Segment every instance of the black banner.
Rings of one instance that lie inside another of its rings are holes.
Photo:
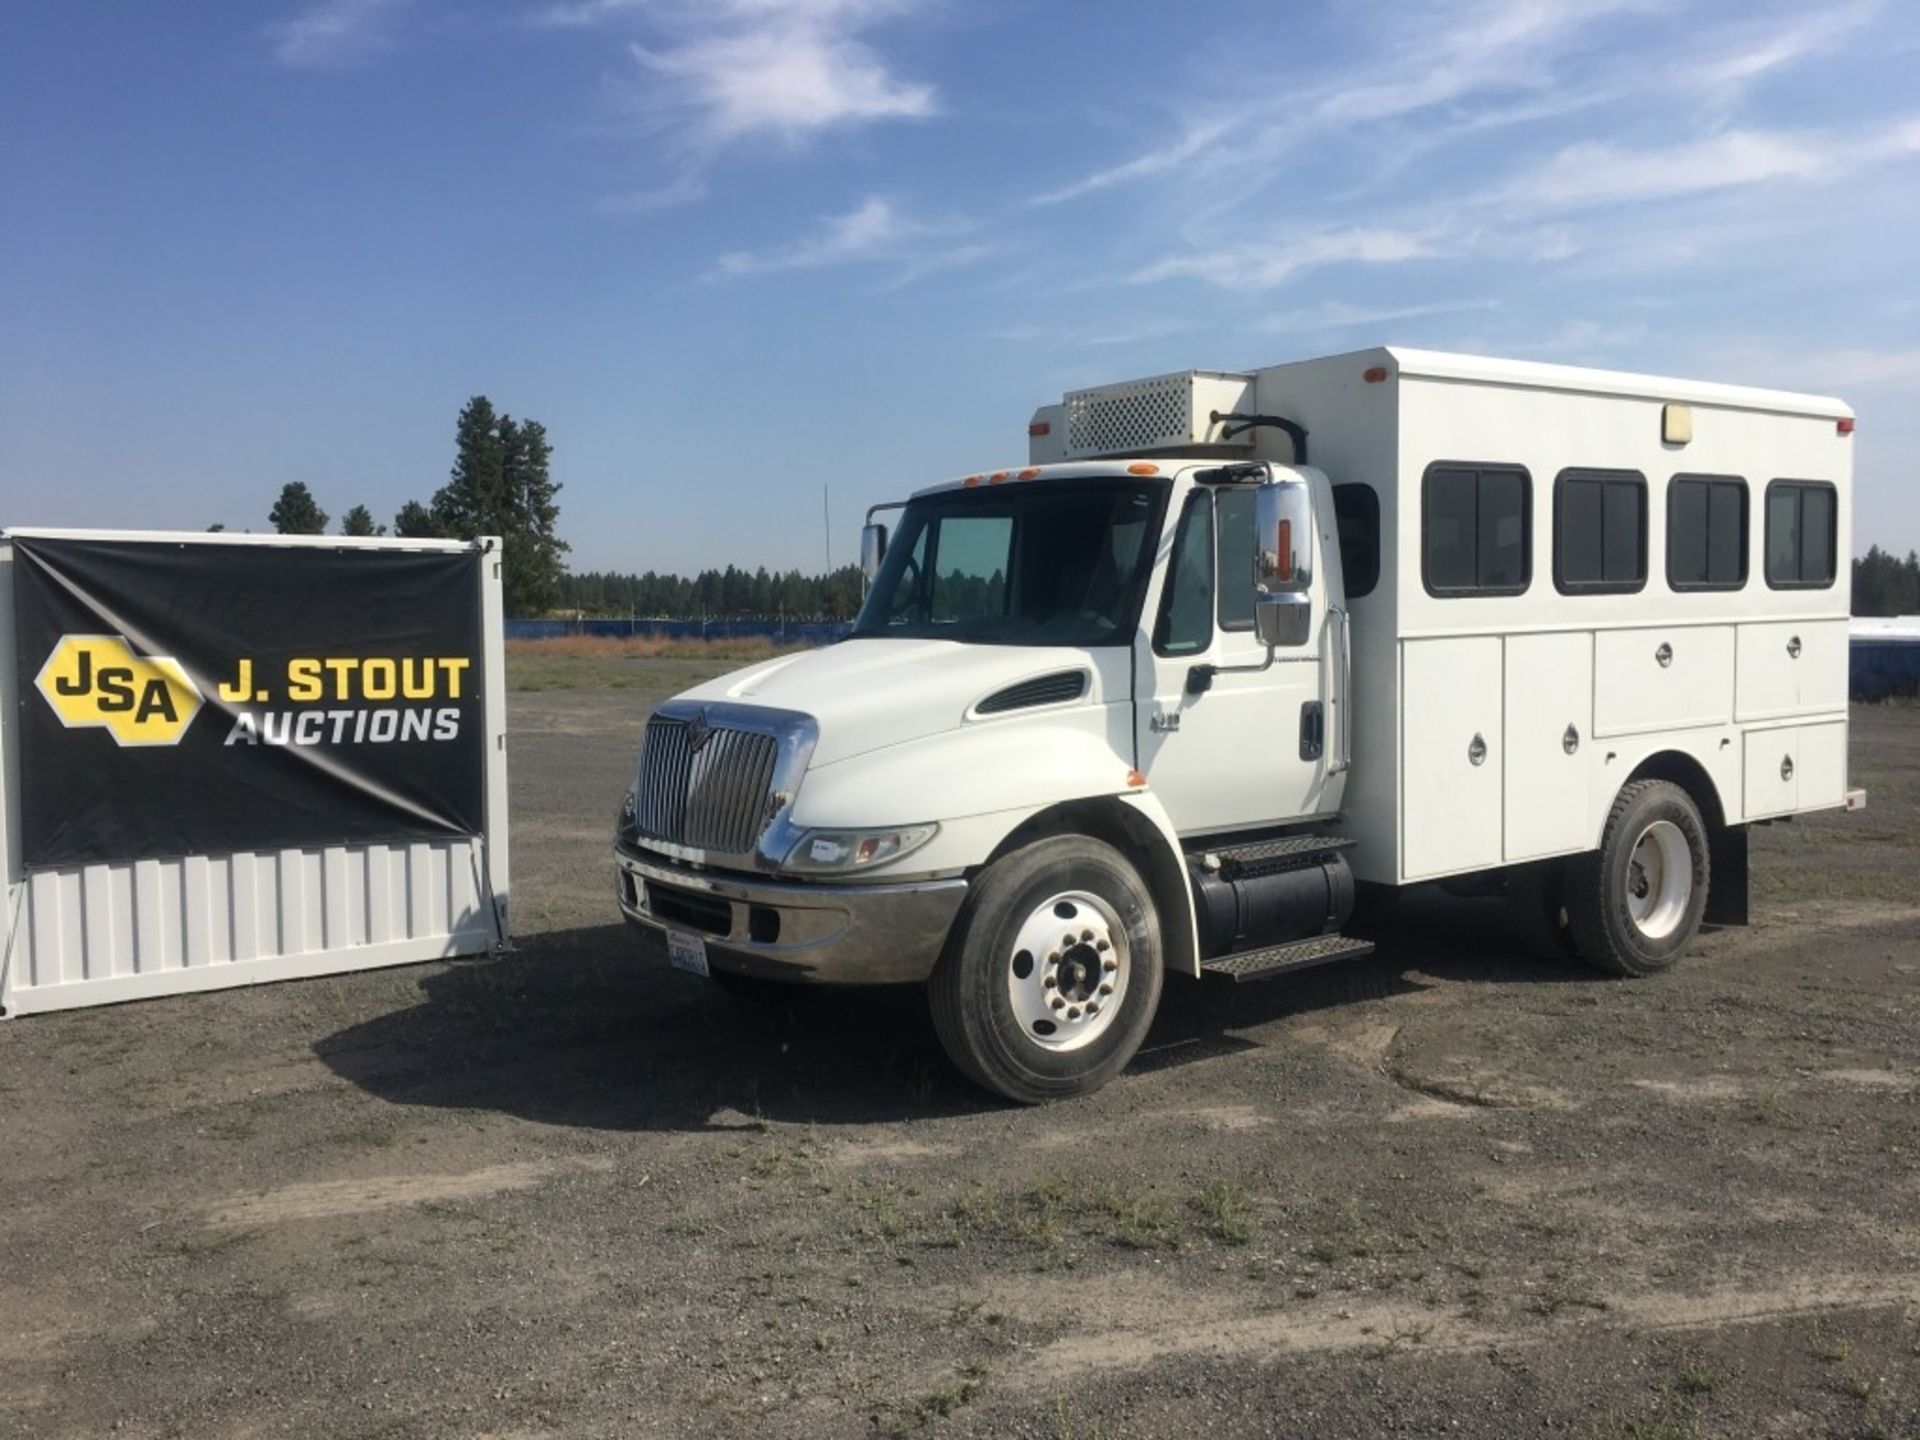
[[[13,565],[19,690],[24,864],[34,870],[89,863],[479,834],[483,827],[485,766],[479,553],[15,536]]]

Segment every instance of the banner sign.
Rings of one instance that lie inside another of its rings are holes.
[[[483,649],[478,550],[425,551],[15,536],[13,573],[20,705],[22,841],[27,868],[481,834],[484,818]]]

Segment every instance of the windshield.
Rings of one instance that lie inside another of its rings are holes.
[[[937,638],[984,644],[1088,646],[1131,643],[1152,559],[1166,484],[1096,480],[1091,482],[1062,481],[944,492],[913,501],[907,506],[851,634],[856,637]]]

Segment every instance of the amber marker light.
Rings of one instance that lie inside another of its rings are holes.
[[[1363,371],[1363,381],[1370,384],[1383,382],[1387,379],[1389,372],[1385,366],[1372,366]]]
[[[1159,467],[1153,463],[1141,461],[1130,464],[1127,468],[1128,473],[1145,476],[1157,474]]]
[[[1029,480],[1039,477],[1041,471],[1039,467],[1029,467],[1020,471],[1016,478],[1020,480]]]
[[[972,488],[981,484],[984,476],[977,474],[966,476],[963,482],[963,487],[968,488]]]
[[[1127,783],[1130,788],[1141,788],[1147,784],[1146,777],[1136,769],[1128,771]]]

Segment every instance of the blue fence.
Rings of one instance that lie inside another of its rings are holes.
[[[1912,697],[1920,693],[1920,639],[1857,637],[1850,644],[1850,695],[1854,701],[1874,701],[1896,696]]]
[[[581,635],[613,638],[642,637],[654,639],[693,640],[765,639],[781,645],[825,646],[843,637],[851,628],[850,622],[761,620],[686,620],[637,618],[633,619],[507,619],[503,628],[507,640],[539,640]]]

